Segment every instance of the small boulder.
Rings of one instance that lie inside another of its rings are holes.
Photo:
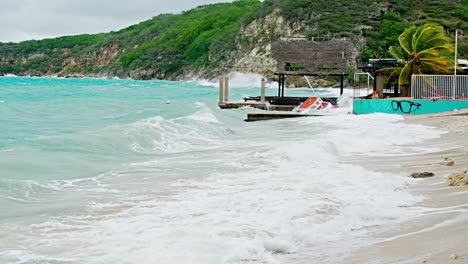
[[[451,167],[455,165],[455,161],[447,161],[443,163],[444,166],[448,166]]]
[[[455,173],[449,176],[448,179],[448,185],[451,186],[467,186],[468,184],[468,171],[464,171],[466,172]]]
[[[413,178],[427,178],[435,176],[435,174],[431,172],[419,172],[415,173],[412,173],[411,176]]]
[[[455,165],[455,161],[452,160],[448,158],[445,158],[444,162],[442,162],[442,165],[451,167]]]

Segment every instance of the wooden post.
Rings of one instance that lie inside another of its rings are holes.
[[[224,81],[222,77],[219,81],[219,103],[223,103],[224,101]]]
[[[373,91],[377,91],[377,85],[376,78],[377,80],[377,75],[375,72],[373,76],[374,77],[373,80],[374,80],[373,85]]]
[[[286,79],[284,75],[283,74],[282,83],[282,96],[280,97],[284,97],[285,85],[285,79]]]
[[[384,86],[384,76],[381,74],[377,74],[376,77],[375,81],[376,85],[376,89],[378,93],[380,99],[383,99],[384,97],[384,92],[383,94]]]
[[[341,75],[341,79],[340,90],[340,96],[343,95],[344,91],[344,75]]]
[[[229,101],[229,77],[225,77],[224,80],[224,101],[227,102]]]
[[[282,96],[281,95],[281,90],[282,80],[282,76],[281,74],[277,75],[279,76],[278,83],[278,97]]]
[[[261,103],[265,103],[265,78],[262,78],[261,81]]]

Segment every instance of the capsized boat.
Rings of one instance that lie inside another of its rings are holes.
[[[314,96],[309,98],[303,103],[294,109],[293,108],[293,112],[301,113],[302,112],[318,111],[330,109],[338,107],[327,101],[324,101],[319,97]]]

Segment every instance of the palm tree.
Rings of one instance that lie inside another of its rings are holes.
[[[452,63],[451,55],[454,51],[454,47],[450,38],[446,35],[442,26],[433,23],[429,23],[418,27],[412,27],[405,30],[398,38],[400,46],[396,47],[394,46],[390,47],[389,52],[400,64],[396,67],[383,69],[379,72],[386,73],[390,73],[389,79],[394,79],[398,77],[398,82],[402,96],[410,96],[410,82],[412,74],[447,74],[452,72],[451,67]]]

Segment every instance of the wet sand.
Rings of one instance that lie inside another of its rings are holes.
[[[384,228],[380,227],[370,230],[370,235],[376,242],[370,246],[362,248],[342,260],[340,263],[452,263],[468,263],[468,186],[462,187],[448,187],[447,179],[450,174],[468,170],[468,110],[443,114],[405,117],[405,122],[433,127],[447,132],[438,139],[427,141],[414,147],[421,146],[435,148],[433,152],[411,156],[400,156],[372,158],[372,166],[368,162],[353,160],[371,169],[409,177],[414,172],[434,172],[434,177],[416,180],[408,187],[417,195],[421,195],[425,198],[418,206],[423,208],[423,215],[396,225],[391,225]],[[451,160],[455,162],[454,166],[447,166]]]

